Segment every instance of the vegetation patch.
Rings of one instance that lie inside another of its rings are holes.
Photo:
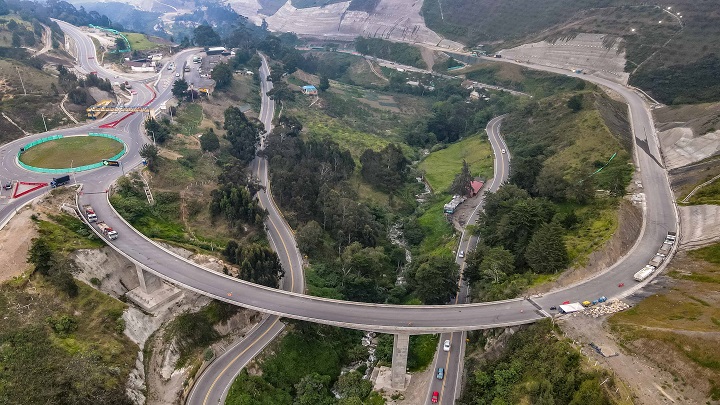
[[[560,338],[549,321],[540,321],[512,335],[503,354],[496,360],[478,360],[474,356],[467,366],[469,376],[467,385],[457,403],[465,405],[479,405],[503,403],[548,403],[609,405],[615,389],[615,381],[603,372],[594,369],[583,363],[583,357],[570,340]],[[482,331],[474,331],[469,334],[470,343],[467,352],[482,352],[485,340]]]
[[[609,320],[612,329],[627,349],[649,358],[662,368],[670,370],[688,384],[707,395],[709,399],[717,400],[717,385],[708,385],[705,381],[720,381],[720,353],[716,350],[707,350],[720,344],[717,334],[720,329],[720,303],[717,296],[717,286],[720,281],[720,243],[700,249],[678,253],[668,267],[668,275],[673,278],[672,287],[644,299],[629,310],[614,314]],[[648,344],[657,350],[647,351]]]
[[[692,195],[688,201],[689,205],[703,205],[705,204],[720,205],[720,179],[718,179],[713,182],[699,189],[696,193]],[[703,181],[701,184],[705,182]]]
[[[370,390],[363,388],[366,384],[356,381],[352,384],[339,374],[343,366],[362,360],[367,357],[367,349],[360,345],[360,332],[356,331],[301,322],[292,322],[290,330],[267,356],[259,361],[263,371],[262,376],[240,376],[231,387],[226,403],[231,404],[244,404],[242,398],[247,398],[248,392],[255,392],[252,403],[262,403],[282,405],[296,403],[335,403],[335,398],[329,389],[336,388],[342,397],[356,396],[360,402],[370,396]],[[248,391],[253,386],[256,391]],[[276,402],[266,402],[271,399]],[[356,388],[351,390],[348,386]]]
[[[487,139],[487,135],[478,134],[468,137],[437,151],[430,153],[417,167],[425,173],[426,179],[435,192],[444,193],[449,189],[455,177],[460,172],[464,160],[470,165],[472,175],[487,180],[493,176],[493,170],[494,158],[491,146]]]
[[[123,150],[124,144],[110,138],[89,136],[76,136],[74,137],[66,137],[42,143],[27,150],[21,154],[20,159],[23,163],[34,167],[56,169],[63,169],[97,163],[115,156]]]
[[[145,51],[155,49],[159,46],[155,43],[149,40],[146,34],[126,32],[122,34],[129,40],[132,51]]]
[[[37,220],[38,229],[40,234],[53,251],[65,253],[80,249],[91,249],[103,247],[106,244],[80,220],[72,216],[65,214],[51,215],[48,220]]]

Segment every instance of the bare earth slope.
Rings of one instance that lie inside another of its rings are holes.
[[[256,23],[265,18],[271,31],[293,32],[299,35],[310,35],[343,40],[351,40],[358,36],[376,37],[407,42],[416,42],[453,48],[462,48],[461,44],[444,39],[426,27],[420,11],[423,2],[415,0],[381,0],[372,13],[361,11],[348,11],[349,1],[324,6],[299,9],[293,6],[289,0],[273,15],[265,16],[261,14],[260,5],[257,0],[232,0],[228,3],[239,13],[245,15]]]

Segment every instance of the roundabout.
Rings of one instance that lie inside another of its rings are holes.
[[[90,133],[86,135],[55,135],[38,139],[21,147],[17,155],[17,163],[23,168],[34,172],[55,174],[62,173],[79,172],[93,169],[103,166],[106,161],[115,161],[123,156],[127,150],[125,143],[115,136],[102,133]]]

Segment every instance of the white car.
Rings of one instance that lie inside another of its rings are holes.
[[[501,153],[504,154],[506,154],[506,150],[505,149],[501,149]]]
[[[177,72],[174,74],[176,75],[174,76],[179,78],[180,77],[180,73],[178,72]]]
[[[464,251],[462,250],[461,249],[458,255],[459,258],[464,258]]]
[[[443,351],[448,352],[450,351],[450,346],[451,348],[450,341],[451,340],[445,340],[444,343],[443,347]]]

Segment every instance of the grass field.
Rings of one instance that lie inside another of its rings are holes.
[[[444,149],[431,153],[419,165],[419,169],[425,172],[425,177],[436,193],[444,193],[451,185],[455,177],[461,170],[463,160],[467,161],[473,175],[487,179],[493,176],[493,156],[491,146],[484,134],[471,136]]]
[[[203,119],[203,113],[202,106],[198,103],[192,103],[190,104],[186,104],[180,108],[175,119],[176,123],[181,130],[181,133],[185,135],[195,135],[198,131],[198,129]]]
[[[80,136],[78,137],[68,137],[43,143],[28,150],[20,156],[20,160],[26,164],[34,167],[60,169],[81,166],[100,162],[103,159],[109,159],[121,152],[123,148],[122,144],[109,138],[99,137]]]
[[[701,249],[678,253],[669,265],[667,273],[672,279],[670,288],[665,288],[648,297],[630,309],[613,315],[608,321],[625,348],[649,358],[661,368],[668,369],[681,381],[707,394],[709,399],[720,400],[720,353],[717,349],[720,345],[720,299],[717,293],[717,287],[720,282],[720,243]]]
[[[131,49],[134,51],[140,51],[149,50],[153,49],[158,48],[158,45],[150,41],[145,34],[137,33],[123,33],[127,38],[130,42]]]
[[[720,179],[718,179],[713,182],[705,186],[700,189],[689,199],[688,203],[692,205],[709,204],[717,205],[720,204]]]
[[[447,220],[443,212],[443,207],[448,199],[443,196],[445,195],[435,196],[435,200],[428,206],[423,214],[417,219],[424,232],[425,236],[420,246],[420,252],[436,255],[452,254],[453,249],[458,242],[453,236],[453,228]]]

